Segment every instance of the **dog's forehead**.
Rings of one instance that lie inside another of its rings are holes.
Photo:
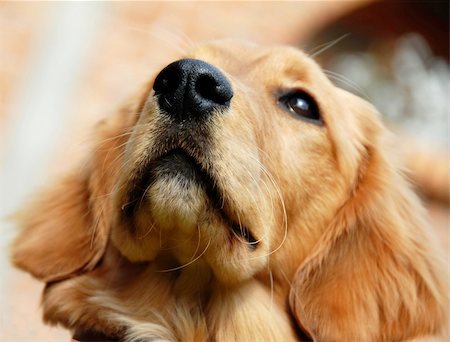
[[[203,60],[216,66],[233,75],[252,74],[256,74],[272,79],[276,75],[278,79],[283,76],[294,79],[306,79],[311,78],[313,74],[320,73],[320,69],[315,62],[299,49],[288,46],[274,46],[268,47],[240,41],[229,40],[223,41],[216,41],[198,46],[189,53],[188,57]]]

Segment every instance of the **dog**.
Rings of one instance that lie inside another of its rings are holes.
[[[150,82],[112,116],[95,127],[96,140],[84,165],[51,185],[18,216],[22,230],[13,244],[13,263],[46,283],[42,301],[45,323],[60,324],[74,332],[74,338],[82,340],[102,339],[133,341],[157,340],[179,341],[398,341],[440,334],[446,324],[447,290],[446,274],[424,218],[424,211],[396,162],[389,136],[372,104],[334,86],[310,57],[293,47],[265,47],[227,40],[199,45],[149,78]]]

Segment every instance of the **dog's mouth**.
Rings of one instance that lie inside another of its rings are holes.
[[[252,250],[256,249],[258,241],[254,236],[251,231],[238,220],[234,220],[226,209],[227,207],[226,199],[215,178],[198,160],[184,149],[177,147],[162,154],[162,155],[148,161],[131,183],[132,184],[125,201],[121,208],[122,212],[122,220],[130,219],[139,211],[141,207],[145,207],[146,201],[152,201],[146,195],[148,190],[158,179],[162,178],[173,181],[181,193],[193,185],[204,191],[208,200],[208,206],[217,213],[230,229],[230,233],[238,238],[243,239]],[[189,199],[191,195],[186,197]]]

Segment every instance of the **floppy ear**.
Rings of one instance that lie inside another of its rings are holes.
[[[101,123],[96,127],[95,134],[97,141],[94,145],[88,166],[84,168],[82,172],[74,173],[65,177],[61,180],[39,195],[32,204],[20,212],[17,216],[19,224],[22,229],[12,246],[12,260],[15,265],[29,272],[39,279],[48,282],[58,280],[91,270],[95,267],[103,254],[108,240],[111,222],[112,195],[117,176],[121,169],[123,150],[128,135],[124,132],[131,126],[135,119],[134,110],[125,105],[116,115]]]
[[[293,280],[289,300],[292,311],[300,327],[316,341],[356,341],[399,340],[436,332],[444,322],[447,286],[443,270],[434,256],[436,252],[426,234],[421,205],[403,178],[388,159],[384,152],[382,128],[371,108],[360,100],[351,100],[356,107],[354,114],[363,137],[360,161],[352,192],[343,206],[339,210],[314,249],[314,253],[298,268]]]
[[[13,261],[15,265],[31,273],[36,277],[45,281],[52,281],[67,277],[76,273],[92,269],[102,255],[107,241],[108,230],[107,223],[97,217],[95,210],[90,203],[89,175],[72,175],[67,177],[42,194],[33,204],[18,214],[18,219],[22,229],[13,246]]]

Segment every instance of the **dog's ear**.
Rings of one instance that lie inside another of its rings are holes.
[[[346,202],[339,210],[309,257],[299,266],[293,279],[289,300],[292,311],[300,327],[316,341],[350,341],[399,340],[434,332],[443,324],[445,314],[446,290],[445,277],[440,272],[439,264],[433,257],[435,253],[425,232],[420,203],[405,181],[384,153],[383,129],[372,109],[364,101],[351,98],[346,102],[354,105],[354,119],[362,133],[361,154],[353,188]]]
[[[106,244],[108,233],[107,222],[95,211],[100,208],[95,208],[90,204],[91,193],[89,187],[89,175],[76,174],[68,176],[44,192],[31,204],[16,216],[22,229],[14,243],[12,251],[12,258],[15,265],[29,272],[39,279],[46,281],[58,280],[74,274],[92,269],[102,255]]]
[[[114,116],[98,124],[94,132],[95,142],[92,147],[91,154],[82,170],[71,174],[49,187],[46,191],[40,192],[33,202],[16,215],[21,231],[12,246],[12,260],[15,265],[29,272],[39,279],[48,282],[58,280],[91,270],[94,268],[104,253],[110,231],[112,212],[112,195],[118,174],[121,170],[123,151],[128,135],[125,133],[135,120],[134,112],[129,107],[125,106]]]

